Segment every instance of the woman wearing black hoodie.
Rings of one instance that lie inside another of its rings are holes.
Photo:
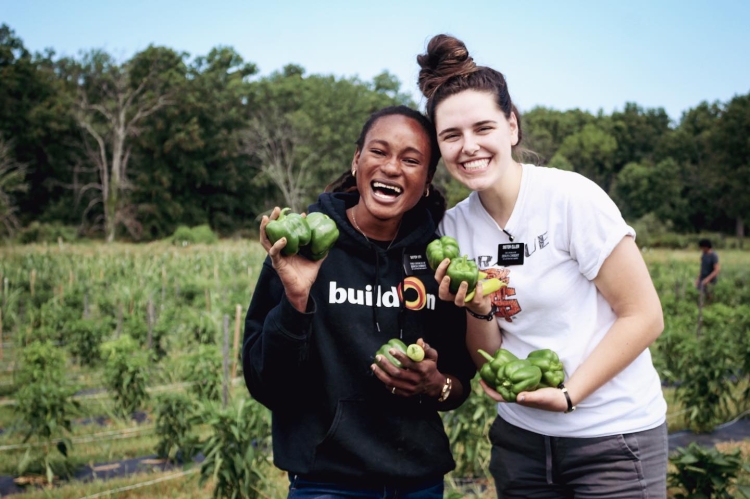
[[[324,261],[311,261],[301,256],[282,256],[280,251],[286,243],[284,238],[272,245],[265,235],[265,225],[279,215],[279,208],[261,221],[261,241],[268,252],[246,318],[243,352],[244,377],[251,395],[271,410],[274,464],[290,474],[290,498],[337,497],[396,497],[410,499],[443,497],[443,476],[456,467],[438,411],[455,409],[468,397],[475,368],[465,346],[465,314],[460,308],[437,298],[439,288],[426,261],[425,250],[444,211],[446,202],[430,185],[440,155],[432,127],[422,114],[403,105],[381,110],[371,116],[358,139],[351,169],[337,181],[332,193],[323,193],[308,212],[322,211],[338,224],[340,237]],[[401,353],[392,351],[406,369],[397,368],[384,359],[375,359],[375,351],[393,337],[425,346],[425,359],[417,364]]]

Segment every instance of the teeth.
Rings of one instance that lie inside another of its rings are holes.
[[[402,189],[400,187],[389,185],[379,182],[376,181],[372,184],[374,188],[378,188],[395,191],[398,195],[402,193]]]
[[[485,168],[489,162],[489,158],[485,158],[483,159],[479,159],[470,161],[463,164],[463,167],[468,170]]]

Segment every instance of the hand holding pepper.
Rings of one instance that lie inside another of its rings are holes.
[[[420,338],[416,343],[424,350],[424,359],[418,362],[412,360],[406,355],[406,346],[403,351],[398,347],[392,347],[387,350],[389,356],[394,358],[402,367],[397,367],[384,355],[378,353],[371,368],[376,377],[384,383],[386,389],[390,391],[396,396],[409,397],[422,394],[432,398],[438,398],[445,382],[445,375],[440,373],[437,369],[438,352],[432,348]]]
[[[260,242],[268,253],[272,263],[284,287],[287,298],[296,309],[302,312],[306,310],[310,290],[316,279],[323,260],[311,260],[296,254],[288,256],[282,256],[283,250],[289,241],[286,236],[282,236],[272,244],[266,230],[268,225],[280,217],[281,211],[280,207],[275,207],[270,216],[263,216],[260,227]]]
[[[426,254],[430,268],[434,271],[445,258],[451,259],[459,257],[460,252],[457,240],[449,236],[443,236],[440,238],[432,241],[426,248]]]
[[[287,256],[297,254],[300,248],[310,242],[311,235],[310,228],[306,220],[302,215],[295,213],[290,213],[290,208],[283,208],[279,214],[278,217],[269,221],[265,227],[266,234],[271,243],[274,244],[282,238],[286,238],[286,243],[281,252]]]
[[[562,392],[557,387],[564,379],[564,372],[562,363],[556,353],[550,349],[533,350],[525,359],[518,359],[509,351],[502,349],[498,349],[493,357],[479,348],[478,352],[488,361],[479,369],[480,379],[480,384],[487,395],[499,402],[515,402],[521,405],[558,412],[564,411],[567,407],[567,401]]]
[[[535,350],[528,354],[527,359],[534,365],[540,368],[542,372],[542,378],[540,383],[540,387],[556,387],[564,381],[564,376],[563,365],[560,361],[558,355],[553,351],[549,349]]]
[[[306,220],[310,229],[310,243],[302,248],[302,254],[307,257],[313,260],[318,260],[322,259],[326,256],[337,240],[339,236],[339,231],[335,222],[327,215],[321,212],[314,212],[307,215]]]

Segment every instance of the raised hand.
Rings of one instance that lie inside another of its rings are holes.
[[[284,287],[287,297],[292,305],[303,313],[306,309],[310,290],[317,277],[321,265],[325,258],[315,261],[310,260],[298,254],[287,256],[282,255],[282,249],[286,246],[287,240],[283,237],[274,244],[269,240],[265,229],[269,222],[278,218],[281,211],[280,207],[275,207],[270,216],[263,216],[260,227],[260,242],[270,257],[272,264],[278,275]]]

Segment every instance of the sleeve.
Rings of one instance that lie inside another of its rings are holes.
[[[563,189],[567,197],[567,225],[568,249],[572,258],[577,262],[581,273],[589,280],[596,278],[601,267],[606,259],[623,238],[628,235],[635,237],[635,232],[633,228],[627,225],[615,203],[611,199],[596,183],[580,175],[575,174],[580,180],[575,187],[569,186]]]
[[[308,345],[312,330],[312,321],[315,311],[315,304],[311,295],[308,304],[308,309],[303,313],[298,311],[287,299],[281,282],[267,257],[264,263],[246,316],[242,355],[243,373],[248,390],[255,399],[270,409],[282,402],[290,399],[289,379],[304,379],[302,372],[307,361]]]
[[[460,406],[469,396],[472,390],[471,381],[476,373],[476,368],[466,346],[466,314],[463,308],[459,308],[452,303],[440,300],[437,317],[432,327],[438,328],[439,334],[435,335],[433,342],[431,346],[438,351],[438,370],[445,375],[449,374],[458,379],[464,388],[462,398],[450,400],[451,404],[436,403],[437,409],[443,411],[451,410]]]

